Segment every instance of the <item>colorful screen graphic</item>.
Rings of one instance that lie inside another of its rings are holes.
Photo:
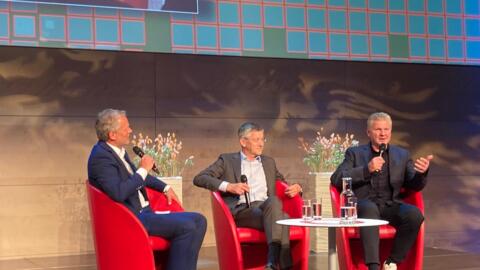
[[[64,5],[79,6],[96,7],[111,8],[128,9],[141,10],[156,11],[167,12],[190,13],[198,14],[198,0],[8,0],[12,2],[37,3],[55,4]]]

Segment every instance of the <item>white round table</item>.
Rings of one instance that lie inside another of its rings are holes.
[[[289,219],[279,220],[275,223],[282,225],[293,226],[309,227],[324,228],[328,228],[328,269],[333,270],[335,269],[337,253],[336,250],[336,228],[353,227],[359,227],[376,226],[385,225],[389,222],[384,220],[370,219],[364,219],[358,218],[354,224],[346,224],[340,223],[340,218],[323,218],[320,220],[315,220],[307,222],[300,218],[295,219]]]

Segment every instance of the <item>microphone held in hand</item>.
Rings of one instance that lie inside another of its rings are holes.
[[[250,208],[250,199],[249,192],[245,192],[244,194],[247,207],[248,208]],[[244,183],[248,184],[248,181],[246,175],[241,175],[240,180],[243,184]]]
[[[133,147],[133,152],[138,156],[141,158],[144,156],[144,152],[143,151],[140,147],[136,146]],[[155,173],[159,174],[159,170],[157,169],[155,164],[154,163],[152,169]]]
[[[379,156],[382,156],[386,149],[387,149],[387,145],[385,143],[381,143],[383,144],[380,144],[379,149]]]

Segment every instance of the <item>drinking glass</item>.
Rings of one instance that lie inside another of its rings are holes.
[[[321,220],[322,218],[322,198],[318,198],[313,200],[312,200],[313,218],[313,220]]]
[[[304,201],[303,199],[302,212],[302,217],[305,223],[306,222],[311,222],[313,218],[312,207],[311,200],[307,199],[305,199]]]

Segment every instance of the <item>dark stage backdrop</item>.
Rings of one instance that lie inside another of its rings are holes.
[[[316,131],[323,127],[324,134],[352,132],[362,143],[366,142],[365,126],[366,116],[375,111],[387,111],[394,119],[394,142],[411,150],[414,157],[431,153],[435,154],[428,185],[424,192],[426,207],[426,246],[480,252],[479,228],[480,220],[480,165],[480,67],[276,59],[76,50],[0,47],[0,168],[0,258],[89,252],[93,250],[84,186],[87,156],[96,139],[93,126],[97,112],[109,107],[127,110],[134,131],[152,135],[174,131],[183,142],[182,157],[194,156],[195,165],[183,174],[183,199],[186,210],[203,212],[210,221],[205,245],[214,245],[209,193],[193,186],[191,180],[196,173],[214,161],[220,153],[239,150],[235,129],[246,120],[257,121],[267,129],[266,153],[276,158],[279,169],[291,181],[306,183],[308,168],[302,164],[303,152],[298,146],[298,137],[313,139]]]

